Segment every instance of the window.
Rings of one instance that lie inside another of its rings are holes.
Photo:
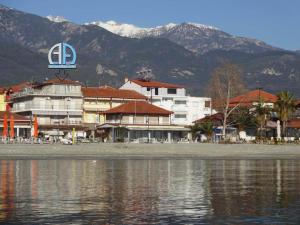
[[[168,88],[167,93],[170,94],[177,94],[177,89],[173,88]]]
[[[211,104],[211,102],[209,101],[205,101],[205,108],[210,108]]]
[[[186,114],[175,114],[175,118],[178,119],[186,119],[187,118]]]
[[[150,87],[147,87],[147,91],[149,92],[151,90]]]
[[[173,98],[164,98],[161,100],[166,101],[173,101]]]
[[[155,88],[155,95],[158,95],[158,88]]]
[[[161,103],[161,100],[159,99],[152,99],[152,103]]]
[[[175,104],[178,105],[185,105],[188,103],[186,101],[182,100],[175,100]]]

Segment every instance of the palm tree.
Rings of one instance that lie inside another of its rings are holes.
[[[296,102],[295,98],[293,94],[287,91],[284,91],[277,94],[277,98],[278,98],[275,104],[275,109],[281,122],[282,122],[282,135],[285,136],[286,129],[288,120],[292,112],[293,113],[296,109]]]
[[[200,130],[207,136],[208,140],[211,140],[211,138],[213,134],[213,123],[209,121],[208,122],[202,123],[200,126]]]
[[[259,99],[259,101],[257,105],[255,107],[255,114],[258,125],[259,123],[260,133],[260,139],[262,136],[263,129],[266,123],[267,118],[271,111],[271,110],[270,106],[266,105],[265,104],[263,100],[264,99]]]

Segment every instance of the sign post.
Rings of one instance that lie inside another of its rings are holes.
[[[77,57],[75,49],[70,45],[66,43],[58,43],[51,47],[49,51],[48,56],[49,65],[48,66],[49,69],[58,69],[58,73],[55,75],[60,79],[64,79],[69,75],[66,73],[66,69],[76,69],[76,61]],[[63,73],[63,77],[60,77],[61,73],[62,71]]]

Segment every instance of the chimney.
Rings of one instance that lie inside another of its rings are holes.
[[[124,81],[126,84],[129,80],[127,76],[126,77],[125,75]]]

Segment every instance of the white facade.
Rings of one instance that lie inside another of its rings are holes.
[[[211,114],[211,99],[206,97],[195,97],[187,96],[185,88],[179,87],[172,87],[167,88],[163,87],[145,87],[138,84],[133,81],[129,80],[119,88],[124,89],[134,90],[150,98],[149,102],[150,101],[155,105],[174,112],[171,116],[171,123],[178,125],[192,125],[195,120],[199,119]]]

